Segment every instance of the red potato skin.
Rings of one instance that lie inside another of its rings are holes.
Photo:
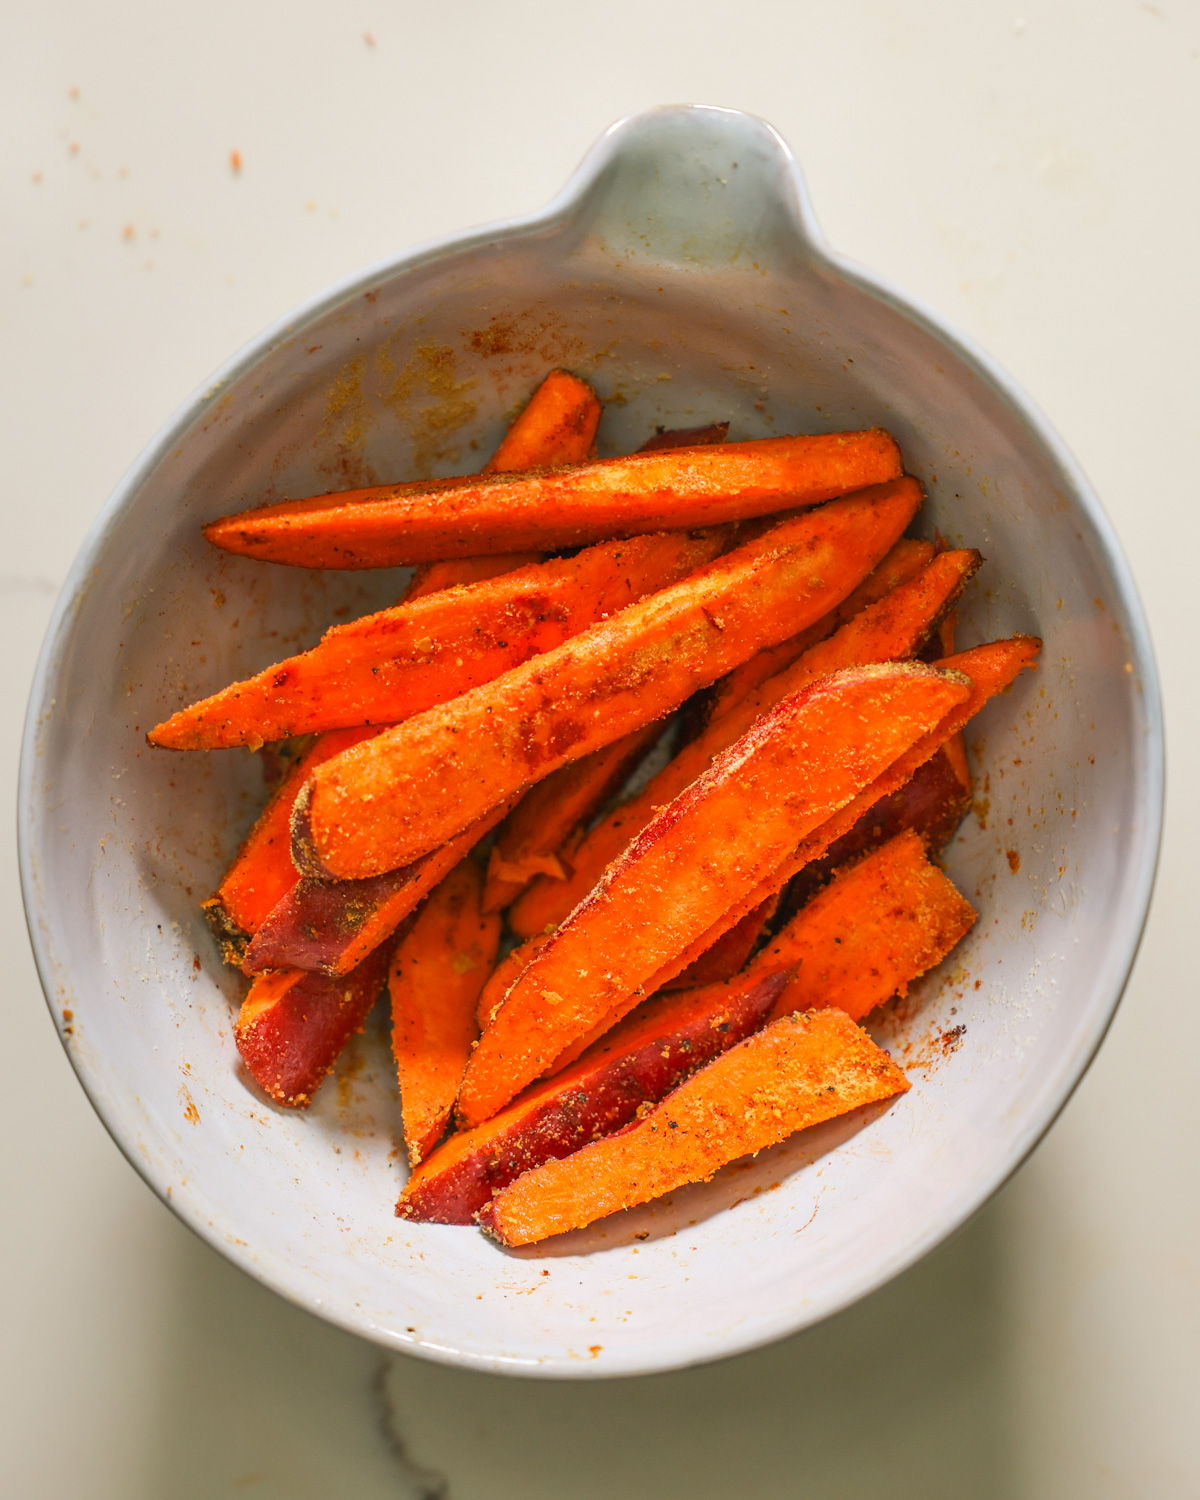
[[[287,966],[337,976],[347,974],[394,931],[462,857],[501,820],[513,803],[501,805],[448,843],[407,866],[364,880],[324,882],[303,876],[281,901],[251,939],[243,964],[243,972],[251,975]]]
[[[293,859],[303,873],[356,879],[407,863],[441,843],[498,802],[671,711],[692,693],[772,641],[798,632],[842,599],[893,545],[923,498],[916,481],[902,480],[852,495],[780,523],[771,531],[488,685],[397,726],[317,768],[293,815]]]
[[[262,975],[251,987],[235,1023],[236,1046],[255,1081],[278,1104],[291,1108],[307,1108],[321,1082],[332,1068],[349,1038],[363,1029],[365,1020],[382,990],[387,974],[389,949],[386,945],[373,952],[351,973],[339,978],[293,970]]]
[[[294,566],[349,569],[396,566],[529,548],[546,550],[583,545],[603,537],[717,525],[815,504],[855,490],[895,479],[903,472],[899,452],[888,433],[874,431],[801,436],[653,451],[555,469],[374,488],[271,505],[218,519],[203,530],[215,546],[246,556]]]
[[[618,1130],[631,1121],[645,1104],[657,1102],[697,1068],[751,1034],[764,1022],[790,977],[784,971],[737,984],[718,984],[688,994],[655,999],[595,1045],[568,1070],[530,1089],[500,1114],[473,1130],[452,1137],[414,1172],[395,1209],[400,1218],[446,1224],[470,1224],[491,1197],[522,1173],[549,1160],[567,1156],[590,1141]]]

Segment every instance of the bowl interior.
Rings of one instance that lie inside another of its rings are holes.
[[[1141,928],[1158,834],[1157,700],[1137,608],[1077,480],[1037,423],[952,342],[819,251],[790,160],[765,126],[725,112],[671,111],[635,123],[605,141],[568,198],[540,219],[365,275],[263,339],[173,425],[135,470],[89,542],[49,643],[31,712],[21,810],[30,923],[49,997],[84,1085],[132,1161],[189,1223],[255,1275],[315,1311],[394,1346],[495,1369],[583,1375],[664,1368],[745,1348],[822,1316],[882,1282],[963,1220],[1023,1157],[1070,1091],[1108,1024]],[[559,363],[587,376],[605,399],[601,452],[634,448],[656,427],[728,418],[735,438],[883,424],[930,492],[918,529],[981,548],[987,560],[962,614],[962,644],[1027,630],[1045,637],[1041,666],[985,711],[968,735],[980,787],[977,808],[949,850],[948,868],[981,917],[955,956],[877,1020],[877,1036],[912,1068],[913,1091],[896,1104],[823,1127],[671,1198],[529,1252],[506,1254],[472,1230],[401,1223],[391,1213],[402,1178],[398,1101],[380,1012],[304,1115],[274,1109],[244,1079],[230,1027],[245,982],[223,966],[198,911],[264,799],[262,759],[240,751],[193,757],[149,750],[143,733],[177,706],[316,640],[324,626],[390,601],[400,574],[321,575],[243,562],[205,546],[199,523],[245,505],[359,483],[476,468],[545,370]]]

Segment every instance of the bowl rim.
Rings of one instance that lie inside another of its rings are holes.
[[[92,1106],[125,1159],[176,1217],[228,1260],[296,1306],[386,1348],[477,1371],[541,1378],[605,1379],[686,1368],[750,1351],[823,1321],[887,1284],[964,1226],[1020,1168],[1065,1108],[1104,1040],[1129,980],[1145,930],[1160,858],[1165,790],[1165,746],[1160,685],[1149,628],[1133,575],[1105,511],[1075,458],[1035,402],[995,359],[928,305],[831,248],[819,227],[797,159],[778,131],[756,116],[720,105],[664,105],[622,117],[602,132],[558,193],[541,209],[431,239],[366,265],[307,298],[246,343],[180,405],[132,463],[87,531],[58,595],[34,671],[22,737],[18,785],[18,862],[26,925],[43,994],[67,1056]],[[700,127],[721,117],[762,133],[783,168],[797,235],[813,261],[923,330],[950,349],[1042,444],[1061,472],[1078,517],[1099,553],[1128,621],[1128,654],[1141,689],[1145,720],[1139,868],[1125,922],[1124,957],[1115,956],[1103,1004],[1093,1000],[1090,1021],[1048,1107],[1015,1136],[997,1166],[959,1193],[955,1212],[873,1262],[871,1275],[811,1313],[794,1311],[709,1339],[690,1336],[655,1350],[615,1353],[600,1370],[566,1359],[537,1363],[405,1338],[310,1293],[258,1264],[251,1247],[231,1243],[221,1228],[220,1209],[189,1185],[180,1192],[137,1148],[135,1137],[78,1050],[70,1046],[54,1004],[55,964],[39,924],[43,901],[35,874],[34,788],[40,725],[53,699],[49,691],[80,597],[86,591],[112,528],[137,491],[224,389],[310,322],[381,281],[451,255],[553,230],[569,222],[608,167],[652,124],[667,116],[688,117]]]

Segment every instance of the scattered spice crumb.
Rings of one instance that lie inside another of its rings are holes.
[[[232,171],[235,175],[241,172],[243,164],[243,160],[240,152],[235,149],[230,152],[230,166]]]
[[[363,34],[363,40],[367,47],[372,49],[377,45],[376,40],[372,33],[367,29]]]
[[[1019,871],[1020,863],[1020,857],[1018,852],[1014,849],[1007,849],[1005,853],[1011,871],[1015,873]]]

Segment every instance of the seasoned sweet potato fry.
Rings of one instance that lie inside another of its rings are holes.
[[[606,537],[714,525],[813,504],[900,476],[900,454],[889,434],[875,430],[791,437],[655,451],[512,476],[483,476],[380,487],[279,503],[221,518],[203,528],[208,541],[224,549],[262,560],[314,568],[386,567],[521,549],[579,546]]]
[[[396,1205],[399,1217],[429,1222],[468,1224],[493,1195],[523,1172],[571,1152],[626,1125],[646,1104],[656,1102],[707,1061],[736,1044],[760,1026],[788,981],[782,972],[653,1000],[598,1043],[570,1069],[528,1090],[505,1110],[476,1129],[451,1136],[413,1175]]]
[[[854,797],[971,693],[969,679],[913,663],[888,663],[850,669],[820,680],[776,705],[644,829],[522,972],[485,1029],[465,1072],[457,1110],[464,1125],[479,1124],[560,1058],[564,1050],[621,1006],[635,1005],[652,977],[778,866],[794,847]]]
[[[591,453],[602,408],[592,386],[566,371],[553,370],[543,381],[523,411],[517,416],[497,451],[481,472],[488,474],[546,466],[552,467],[583,462]],[[542,560],[542,551],[526,550],[487,556],[426,563],[419,566],[403,600],[407,603],[443,589],[490,579]]]
[[[906,787],[918,770],[936,755],[994,695],[1006,689],[1024,668],[1032,668],[1042,643],[1037,637],[1017,636],[946,657],[934,665],[966,675],[973,685],[968,699],[887,768],[875,781],[813,833],[746,897],[732,904],[715,924],[675,960],[665,966],[646,987],[648,994],[666,984],[704,952],[749,911],[781,889],[806,866],[824,855],[881,801]],[[620,1019],[619,1013],[606,1021],[610,1026]]]
[[[935,547],[929,542],[902,537],[879,564],[845,600],[807,630],[757,654],[715,685],[708,713],[709,722],[717,719],[741,702],[766,681],[782,672],[813,646],[824,640],[857,614],[918,574],[935,556]]]
[[[333,731],[321,737],[290,767],[227,871],[216,893],[201,906],[228,963],[241,965],[251,936],[295,884],[298,876],[291,858],[290,819],[295,798],[314,766],[378,731],[371,728]]]
[[[571,873],[567,881],[536,880],[512,908],[508,918],[513,931],[522,937],[560,922],[590,890],[604,870],[653,815],[654,809],[673,799],[711,763],[713,757],[746,731],[760,714],[789,694],[820,676],[850,666],[911,656],[921,647],[942,610],[948,608],[980,564],[977,552],[961,549],[934,557],[916,574],[852,616],[828,638],[810,647],[790,666],[725,711],[651,779],[639,795],[617,808],[591,831],[570,857]]]
[[[350,972],[398,926],[485,834],[495,827],[512,805],[506,802],[437,849],[404,867],[362,880],[325,882],[301,877],[260,926],[246,949],[243,969],[248,975],[282,967],[295,967],[336,976]]]
[[[382,947],[369,955],[353,972],[337,979],[293,969],[278,970],[258,976],[242,1004],[234,1027],[237,1047],[256,1082],[278,1104],[305,1109],[351,1035],[361,1030],[366,1018],[382,989],[387,972],[388,950]]]
[[[769,941],[752,965],[754,975],[787,972],[791,978],[774,1006],[774,1016],[826,1006],[837,1006],[857,1022],[897,993],[903,996],[909,983],[942,961],[973,925],[977,914],[940,869],[930,863],[919,835],[911,831],[901,834],[842,872]]]
[[[514,420],[496,452],[483,470],[484,474],[518,472],[533,468],[562,466],[582,463],[592,450],[602,409],[599,399],[590,384],[562,369],[554,369],[547,375],[525,408]]]
[[[422,1161],[445,1132],[466,1061],[477,1035],[474,1012],[478,994],[494,965],[500,937],[500,918],[482,913],[483,874],[472,858],[460,861],[430,894],[407,932],[394,947],[388,977],[393,1023],[393,1048],[398,1071],[404,1135],[411,1167]]]
[[[396,867],[441,844],[495,803],[669,712],[689,695],[772,641],[795,633],[847,595],[893,544],[921,501],[916,481],[901,480],[845,498],[781,523],[771,531],[489,684],[405,722],[317,768],[293,815],[293,858],[308,873],[354,878]]]
[[[476,1013],[479,1030],[483,1030],[502,1001],[508,990],[538,950],[548,941],[551,934],[543,933],[530,939],[511,951],[502,959],[486,982],[478,1000]]]
[[[621,785],[661,732],[660,724],[652,723],[577,761],[571,762],[529,790],[500,828],[490,856],[483,910],[497,912],[510,905],[536,875],[545,874],[562,880],[567,874],[557,854],[577,828],[589,819]]]
[[[515,1246],[534,1243],[670,1192],[688,1183],[706,1181],[729,1162],[764,1149],[805,1128],[909,1089],[902,1071],[841,1011],[829,1009],[782,1017],[701,1068],[631,1128],[595,1142],[561,1160],[550,1161],[516,1179],[485,1206],[478,1217],[484,1228],[504,1245]]]
[[[166,748],[195,750],[257,744],[308,732],[366,724],[393,724],[463,693],[552,648],[636,600],[682,578],[717,555],[725,538],[719,531],[697,535],[670,533],[600,544],[574,556],[530,565],[501,577],[438,592],[330,629],[315,648],[276,664],[181,711],[150,732],[150,743]]]

